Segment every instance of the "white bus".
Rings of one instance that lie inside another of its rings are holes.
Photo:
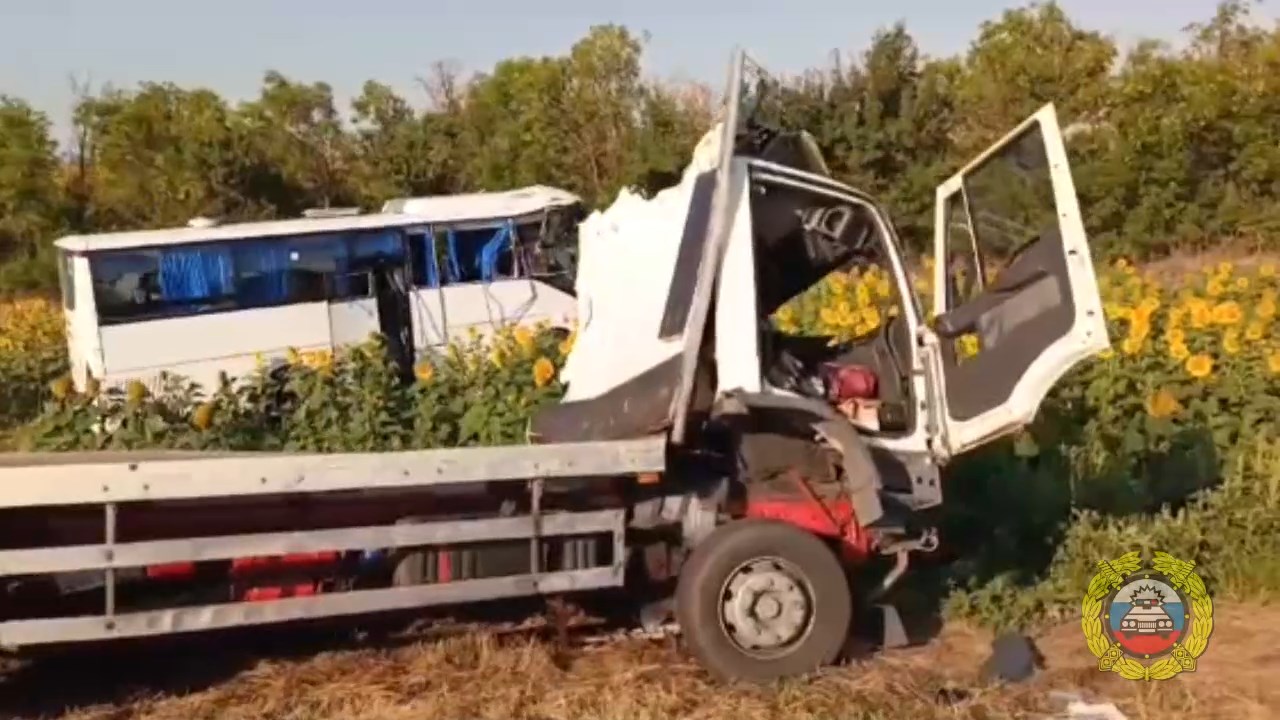
[[[502,325],[546,322],[567,331],[575,319],[573,235],[583,210],[576,197],[552,188],[530,188],[510,192],[393,200],[382,212],[363,215],[329,211],[310,217],[264,222],[221,224],[201,219],[181,228],[62,237],[56,242],[72,378],[83,389],[89,375],[113,386],[136,378],[154,387],[161,372],[184,376],[208,389],[215,387],[221,371],[233,378],[253,371],[260,358],[282,358],[290,348],[301,351],[330,350],[382,333],[407,373],[418,356],[477,330],[486,335]],[[410,208],[408,212],[392,211],[397,204]]]

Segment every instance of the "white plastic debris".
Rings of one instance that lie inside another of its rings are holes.
[[[1073,701],[1067,705],[1066,717],[1072,720],[1127,720],[1126,716],[1112,703],[1086,703],[1079,701]]]
[[[606,210],[593,212],[579,226],[576,292],[578,307],[578,333],[560,375],[568,384],[566,401],[594,398],[677,354],[683,346],[679,338],[663,341],[657,337],[697,175],[717,167],[720,128],[718,124],[700,140],[679,184],[658,193],[649,200],[625,188]]]
[[[1071,692],[1054,691],[1049,694],[1051,698],[1064,705],[1063,711],[1050,717],[1068,720],[1129,720],[1112,702],[1088,702],[1079,693]]]

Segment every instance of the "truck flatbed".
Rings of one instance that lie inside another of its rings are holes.
[[[100,574],[104,579],[105,601],[102,614],[0,621],[0,646],[11,649],[34,645],[134,637],[548,593],[616,586],[622,584],[626,509],[544,512],[540,504],[542,480],[632,475],[666,470],[666,436],[621,441],[360,453],[118,452],[28,453],[0,456],[0,511],[59,506],[101,506],[102,543],[0,549],[0,577]],[[270,603],[234,602],[135,612],[117,612],[117,572],[146,567],[293,554],[399,549],[494,541],[528,541],[529,570],[513,575],[285,598]],[[414,490],[503,481],[529,484],[531,510],[519,515],[126,542],[117,541],[117,514],[122,503],[307,494],[375,489]],[[552,570],[542,568],[542,543],[551,538],[610,537],[608,557],[570,569]]]

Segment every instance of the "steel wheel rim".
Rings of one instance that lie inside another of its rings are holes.
[[[747,655],[761,659],[773,659],[791,653],[808,638],[813,631],[816,601],[812,585],[795,564],[774,555],[749,559],[739,564],[727,575],[717,600],[717,616],[721,631],[737,649]]]

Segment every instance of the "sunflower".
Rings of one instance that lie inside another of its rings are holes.
[[[1146,404],[1146,408],[1149,415],[1155,418],[1163,418],[1171,416],[1181,410],[1181,406],[1179,402],[1172,392],[1167,389],[1161,389],[1147,398]]]
[[[434,365],[429,362],[421,362],[414,368],[415,376],[419,382],[428,383],[434,378],[435,372]]]
[[[544,387],[551,382],[555,375],[556,371],[554,364],[547,357],[539,357],[535,362],[533,366],[533,378],[536,386],[540,388]]]
[[[1193,328],[1200,329],[1205,327],[1211,322],[1213,317],[1212,312],[1206,304],[1196,304],[1191,307],[1191,324]]]
[[[577,334],[576,326],[558,346],[558,351],[562,357],[567,356],[571,351],[575,345]],[[785,332],[793,331],[798,329],[794,316],[794,311],[791,311],[785,315],[780,315],[779,320],[779,329]]]
[[[1215,305],[1212,311],[1212,319],[1214,323],[1222,325],[1235,325],[1242,321],[1243,313],[1238,303],[1231,301],[1227,301]]]
[[[881,316],[878,308],[874,306],[865,307],[861,312],[861,320],[872,329],[878,327],[881,322]]]
[[[54,398],[58,400],[64,400],[70,395],[74,387],[72,379],[69,375],[64,375],[50,383],[50,391]]]
[[[210,402],[206,402],[197,406],[192,414],[192,425],[199,430],[203,431],[207,430],[212,426],[214,415],[214,405]]]
[[[1191,356],[1185,361],[1185,370],[1193,377],[1199,379],[1207,378],[1213,371],[1214,362],[1212,357],[1202,353]]]
[[[146,386],[139,380],[130,380],[126,386],[126,394],[127,402],[130,407],[136,407],[142,403],[146,398],[148,394]]]
[[[1226,354],[1235,355],[1239,353],[1241,349],[1239,333],[1233,328],[1224,333],[1222,340],[1223,349]]]
[[[513,337],[516,344],[520,347],[522,351],[528,355],[532,355],[535,349],[535,338],[533,334],[527,327],[521,326],[517,326],[513,331]]]

